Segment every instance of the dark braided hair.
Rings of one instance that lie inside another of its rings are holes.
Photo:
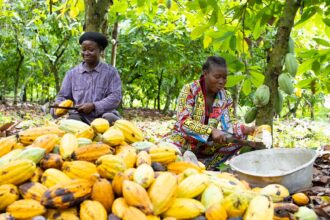
[[[205,71],[209,71],[212,64],[213,65],[217,65],[224,68],[227,68],[226,60],[222,57],[214,56],[209,56],[204,64],[203,64],[202,68],[203,72]]]

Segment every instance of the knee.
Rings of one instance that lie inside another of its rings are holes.
[[[113,113],[106,113],[102,115],[102,119],[103,118],[109,121],[110,125],[113,125],[115,122],[116,121],[121,118],[117,115]]]
[[[83,121],[81,116],[78,114],[69,114],[68,119],[78,120],[79,121]]]

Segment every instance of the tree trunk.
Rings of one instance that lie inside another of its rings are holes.
[[[159,79],[158,77],[158,82],[157,97],[157,109],[160,110],[160,100],[161,86],[163,78],[163,70],[161,70],[160,75]]]
[[[292,27],[294,23],[294,19],[297,11],[301,4],[301,0],[286,0],[285,3],[283,13],[278,23],[276,38],[273,49],[270,55],[270,59],[266,69],[265,76],[265,80],[264,84],[268,86],[270,90],[270,99],[269,103],[265,106],[259,108],[258,113],[256,119],[256,125],[269,124],[272,128],[273,124],[273,118],[275,114],[274,106],[275,104],[274,102],[278,92],[278,77],[282,70],[282,62],[288,50],[288,42]]]
[[[22,53],[20,47],[19,49],[19,45],[17,41],[17,48],[16,48],[19,55],[19,59],[18,64],[16,68],[16,75],[14,91],[14,104],[17,104],[17,100],[18,86],[20,78],[20,70],[23,63],[24,57],[24,55]]]
[[[107,15],[110,5],[112,4],[112,0],[84,0],[85,6],[85,20],[84,29],[87,33],[87,31],[100,32],[104,31],[104,24],[107,23],[106,15]],[[106,31],[102,33],[106,35],[107,35]]]
[[[239,95],[241,88],[241,83],[239,84],[235,86],[234,86],[232,98],[233,100],[233,113],[235,118],[237,118],[237,114],[239,102]]]
[[[111,60],[111,65],[115,67],[116,65],[116,57],[118,42],[118,22],[115,22],[114,25],[112,33],[112,41],[110,41],[114,43],[112,43]]]

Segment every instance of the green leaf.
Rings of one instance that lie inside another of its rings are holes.
[[[314,61],[314,59],[310,59],[303,62],[303,63],[299,65],[297,75],[300,75],[312,69],[312,64]]]
[[[325,46],[330,47],[330,42],[329,42],[326,40],[319,38],[313,38],[314,41],[321,45]]]
[[[172,0],[166,0],[166,6],[169,10],[171,8],[172,4]]]
[[[234,35],[234,32],[230,31],[229,31],[225,33],[220,37],[218,39],[217,37],[215,41],[223,41],[230,37]]]
[[[243,83],[242,88],[243,94],[247,96],[251,93],[252,88],[251,87],[251,81],[249,80],[245,80]]]
[[[265,76],[262,73],[252,70],[250,72],[251,77],[250,79],[252,83],[254,86],[258,87],[263,84]]]
[[[137,6],[139,7],[143,7],[145,3],[145,0],[137,0]]]
[[[253,34],[253,38],[256,40],[259,38],[262,31],[262,29],[260,25],[261,21],[261,18],[257,20],[257,22],[254,27]]]
[[[312,70],[316,73],[318,73],[320,70],[320,66],[321,68],[320,64],[321,65],[319,61],[317,60],[315,60],[312,65]]]
[[[203,40],[203,44],[204,48],[210,47],[209,46],[212,41],[212,38],[210,36],[206,35],[205,35]]]
[[[230,46],[231,50],[235,51],[236,49],[236,37],[237,36],[233,35],[232,36],[230,39]]]
[[[207,26],[203,25],[205,26],[200,26],[195,28],[191,33],[191,37],[193,41],[194,40],[202,36],[207,29],[209,27]]]
[[[330,27],[330,18],[324,18],[323,21],[326,25]]]
[[[317,11],[317,6],[313,6],[315,7],[310,7],[306,9],[308,10],[305,10],[301,17],[301,19],[294,25],[296,26],[304,22],[313,16]]]
[[[243,75],[229,75],[227,76],[227,80],[226,87],[228,88],[236,85],[244,79],[246,77]]]
[[[212,13],[211,17],[209,21],[209,25],[212,26],[216,24],[218,19],[218,8],[215,8]]]
[[[305,79],[300,81],[296,84],[296,87],[303,89],[307,89],[311,87],[310,86],[311,82],[315,79],[313,78],[307,78],[309,79]]]
[[[201,9],[204,14],[206,13],[207,5],[207,4],[206,0],[198,0],[199,2],[200,9]]]

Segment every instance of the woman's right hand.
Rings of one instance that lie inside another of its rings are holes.
[[[214,128],[212,131],[212,140],[216,143],[225,143],[226,141],[226,133],[225,133],[218,129]]]

